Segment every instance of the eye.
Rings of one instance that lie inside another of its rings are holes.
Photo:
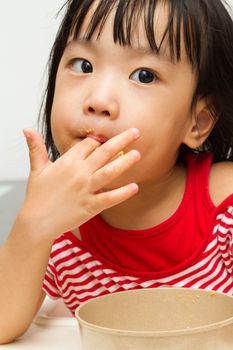
[[[157,78],[155,74],[149,70],[145,69],[139,69],[137,70],[131,74],[130,78],[133,80],[134,80],[143,84],[149,84],[157,80]]]
[[[91,63],[88,60],[79,58],[78,59],[74,59],[71,63],[71,66],[74,71],[80,73],[84,73],[86,74],[91,73],[93,72],[93,68]]]

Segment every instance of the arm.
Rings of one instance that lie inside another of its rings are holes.
[[[0,344],[9,342],[26,331],[42,303],[44,298],[44,294],[41,289],[46,268],[50,252],[50,244],[46,243],[41,240],[37,240],[38,232],[34,232],[35,228],[31,229],[20,215],[19,215],[6,243],[0,249],[0,310]]]
[[[101,145],[95,140],[88,138],[74,146],[54,163],[49,161],[46,149],[42,138],[34,131],[28,129],[25,133],[29,147],[31,168],[25,200],[7,240],[0,250],[0,344],[7,343],[13,340],[24,332],[30,325],[44,298],[42,290],[42,285],[53,241],[59,234],[76,228],[102,211],[126,200],[134,195],[138,189],[134,183],[115,189],[107,191],[101,191],[104,187],[138,161],[141,157],[137,151],[131,151],[113,160],[114,156],[131,143],[138,137],[133,129],[126,131]]]

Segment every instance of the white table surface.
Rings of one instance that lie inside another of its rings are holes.
[[[33,323],[25,334],[14,342],[6,345],[0,345],[0,348],[7,350],[17,350],[21,349],[26,350],[58,350],[62,349],[75,350],[82,350],[79,337],[79,331],[78,324],[75,318],[71,318],[60,302],[55,303],[47,299],[38,315]]]
[[[81,350],[81,349],[77,327],[68,326],[64,327],[60,326],[42,326],[32,325],[28,331],[24,336],[18,339],[14,342],[10,344],[4,345],[0,345],[0,348],[8,350],[12,349],[17,350],[22,349],[27,350],[57,350],[62,349],[77,350]]]

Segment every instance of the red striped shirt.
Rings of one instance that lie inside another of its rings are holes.
[[[116,257],[111,260],[112,252],[117,241],[110,242],[108,255],[107,239],[104,243],[106,247],[101,251],[101,244],[96,249],[95,239],[101,242],[101,232],[85,236],[85,228],[92,227],[91,223],[85,224],[81,230],[83,240],[81,241],[70,232],[65,233],[56,239],[53,245],[43,286],[44,291],[52,298],[62,297],[68,308],[73,312],[79,304],[94,297],[114,292],[140,288],[175,287],[197,288],[222,292],[233,295],[233,247],[232,243],[233,223],[233,195],[227,198],[218,208],[203,202],[203,208],[198,214],[196,220],[186,221],[186,227],[190,234],[181,236],[188,252],[192,252],[189,258],[182,261],[183,257],[182,246],[179,246],[180,242],[178,233],[178,243],[174,240],[175,250],[170,252],[175,255],[168,264],[163,266],[160,259],[161,254],[155,250],[153,258],[153,252],[146,258],[147,245],[137,253],[142,254],[141,271],[136,268],[132,269],[133,260],[129,260],[130,268],[127,264],[127,260],[121,251],[123,245],[119,245],[119,250],[115,252]],[[203,157],[199,163],[199,169],[194,178],[190,172],[187,178],[186,195],[176,213],[166,221],[166,229],[176,231],[180,227],[184,229],[185,210],[180,220],[177,220],[186,200],[190,202],[190,188],[196,193],[195,182],[203,180],[202,186],[207,186],[210,164],[210,156]],[[190,222],[198,223],[195,227],[190,231]],[[146,231],[151,234],[152,230],[143,230],[143,237],[146,237]],[[198,244],[197,248],[191,241],[197,238]],[[191,164],[193,171],[196,166],[191,159]],[[206,232],[203,236],[203,227],[206,223]],[[158,235],[153,238],[158,240],[162,237]],[[203,188],[199,187],[204,198]],[[138,262],[138,256],[135,254],[135,261]],[[195,215],[191,208],[189,214]],[[157,262],[161,268],[156,270]],[[208,194],[206,189],[206,196],[209,200]],[[200,236],[196,235],[200,230]],[[166,239],[170,239],[169,233]],[[201,201],[198,199],[199,207]],[[153,270],[153,263],[156,268]],[[179,261],[175,265],[174,261]],[[159,225],[160,229],[164,226]],[[187,236],[187,242],[184,241]]]

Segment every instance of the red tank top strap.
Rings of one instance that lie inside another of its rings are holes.
[[[193,154],[188,154],[187,159],[188,174],[187,181],[189,181],[189,186],[191,186],[191,190],[196,199],[197,203],[204,205],[209,211],[213,211],[216,208],[210,196],[209,189],[209,181],[211,166],[213,161],[213,157],[211,153],[207,153]]]

